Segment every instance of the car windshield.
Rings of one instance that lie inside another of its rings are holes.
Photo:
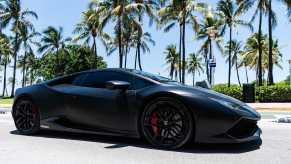
[[[172,83],[179,84],[177,81],[173,80],[170,79],[162,76],[149,73],[141,71],[135,70],[129,70],[132,72],[139,75],[146,77],[159,82],[164,83]]]

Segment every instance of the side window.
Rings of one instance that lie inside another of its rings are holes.
[[[135,90],[144,88],[149,86],[153,84],[152,83],[143,79],[139,78],[135,78],[134,81],[134,86],[133,86]]]
[[[83,74],[82,74],[75,77],[72,82],[72,85],[75,85],[80,86],[87,75],[87,73]]]
[[[130,83],[133,84],[133,77],[129,75],[122,73],[113,72],[107,71],[103,71],[105,72],[96,72],[88,73],[88,74],[84,80],[83,79],[82,86],[88,87],[101,88],[105,88],[106,86],[105,87],[106,82],[115,80],[120,81],[125,81]],[[131,87],[130,89],[132,89]]]

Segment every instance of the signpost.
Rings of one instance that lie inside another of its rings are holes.
[[[211,59],[209,61],[210,72],[211,80],[210,83],[212,87],[214,84],[214,75],[216,66],[216,62],[215,58]]]

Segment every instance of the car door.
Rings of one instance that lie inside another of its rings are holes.
[[[112,71],[98,71],[94,72],[88,73],[80,85],[73,87],[70,93],[68,100],[69,100],[68,117],[70,120],[81,127],[116,131],[117,130],[123,131],[132,129],[130,127],[132,122],[130,117],[128,104],[135,99],[135,91],[130,88],[126,91],[115,90],[107,89],[105,86],[105,82],[115,80],[124,81],[132,83],[134,77],[122,72],[120,73]]]

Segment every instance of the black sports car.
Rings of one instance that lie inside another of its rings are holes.
[[[257,121],[260,120],[260,114],[247,105],[233,98],[203,88],[186,86],[166,78],[140,71],[123,69],[105,69],[103,70],[95,70],[78,73],[28,87],[17,89],[12,113],[16,127],[21,134],[30,135],[36,133],[42,128],[46,129],[65,130],[81,132],[145,138],[150,143],[155,146],[160,148],[175,149],[180,147],[191,141],[202,143],[237,143],[250,141],[260,139],[261,130],[257,127]]]

